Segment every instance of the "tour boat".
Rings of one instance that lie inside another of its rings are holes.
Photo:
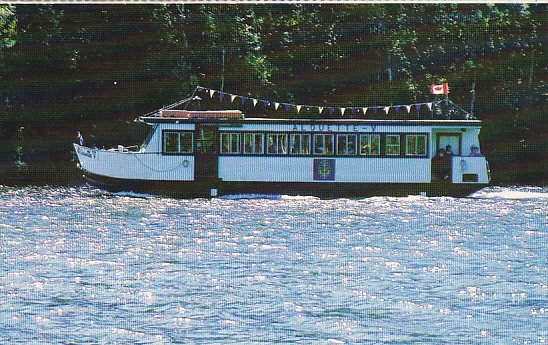
[[[323,197],[356,197],[389,195],[466,196],[486,186],[490,179],[488,163],[480,153],[470,157],[470,148],[479,148],[481,121],[465,119],[376,119],[340,118],[316,119],[246,118],[240,110],[202,111],[165,109],[136,119],[151,126],[151,131],[143,145],[134,149],[119,146],[113,149],[102,149],[74,144],[80,167],[89,183],[111,190],[141,192],[183,197],[215,197],[230,194],[268,194],[311,195]],[[452,146],[453,154],[442,169],[436,162],[436,152],[448,145]]]

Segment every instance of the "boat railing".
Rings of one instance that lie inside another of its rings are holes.
[[[490,178],[486,159],[482,156],[454,156],[452,159],[452,182],[455,183],[478,182],[482,182],[490,180]]]
[[[142,147],[138,145],[127,146],[127,147],[122,145],[118,145],[117,148],[111,148],[106,151],[111,152],[128,153],[132,152],[133,153],[142,152]]]

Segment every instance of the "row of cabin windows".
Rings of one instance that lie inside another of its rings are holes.
[[[365,156],[379,156],[381,152],[381,136],[377,134],[294,134],[284,134],[244,133],[221,133],[220,137],[221,147],[221,153],[232,154],[240,154],[242,149],[244,154],[264,154],[266,145],[266,154],[283,155],[287,154],[296,155],[335,155],[352,156],[357,154]],[[193,153],[193,132],[169,132],[165,131],[164,136],[164,153]],[[409,156],[427,156],[427,134],[406,134],[405,139],[405,154]],[[387,156],[399,156],[401,148],[400,134],[386,134],[385,139],[385,152]],[[239,143],[243,136],[243,147]]]
[[[295,155],[336,155],[352,156],[357,154],[367,156],[377,156],[381,154],[381,136],[377,134],[363,134],[359,135],[353,134],[313,134],[311,139],[311,134],[266,134],[266,153],[278,155],[290,154]],[[427,156],[427,136],[423,134],[405,135],[406,141],[405,154],[411,156]],[[263,145],[265,134],[259,133],[243,133],[243,154],[264,154]],[[240,154],[239,138],[240,133],[221,133],[221,153],[234,154]],[[387,156],[399,156],[401,148],[400,134],[385,135]]]

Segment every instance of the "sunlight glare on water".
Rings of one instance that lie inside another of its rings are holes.
[[[547,343],[548,339],[548,205],[548,189],[529,187],[489,187],[467,198],[387,197],[324,200],[312,197],[238,195],[214,199],[181,200],[129,193],[111,193],[87,187],[0,188],[0,343],[128,343],[151,344],[303,343],[346,344],[363,342],[393,344]]]

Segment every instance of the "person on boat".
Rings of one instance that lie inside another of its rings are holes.
[[[432,169],[435,177],[440,180],[448,180],[450,175],[450,171],[451,163],[450,159],[448,157],[444,148],[440,148],[437,153],[432,162]]]
[[[473,144],[470,148],[471,152],[469,156],[472,157],[481,157],[482,155],[479,151],[479,150],[478,146],[474,145]]]
[[[84,139],[81,133],[79,132],[81,131],[77,131],[77,137],[76,139],[80,146],[83,146],[84,144]]]
[[[446,158],[448,159],[454,156],[454,153],[453,153],[451,145],[446,145],[445,152]]]
[[[452,159],[454,155],[451,145],[447,144],[445,150],[445,154],[444,158],[445,162],[445,172],[444,179],[448,179],[450,180],[452,168]]]

